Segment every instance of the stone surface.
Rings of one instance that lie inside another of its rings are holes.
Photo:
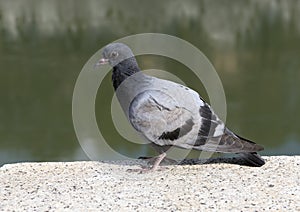
[[[194,161],[195,165],[168,165],[166,170],[143,174],[127,172],[128,169],[137,168],[146,162],[141,160],[124,161],[88,162],[57,162],[7,164],[0,168],[0,211],[22,210],[31,211],[55,211],[59,210],[74,211],[83,211],[87,209],[91,211],[107,210],[122,211],[141,211],[148,210],[165,211],[197,211],[201,210],[210,211],[222,210],[245,211],[276,211],[300,211],[300,156],[275,156],[273,157],[264,157],[267,164],[260,168],[224,163],[224,161],[212,161],[208,164],[198,164]]]

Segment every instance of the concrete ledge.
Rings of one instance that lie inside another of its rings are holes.
[[[169,165],[167,170],[144,174],[129,173],[125,170],[132,168],[138,168],[138,164],[145,164],[141,160],[106,162],[69,162],[47,163],[30,163],[8,164],[0,168],[0,211],[24,210],[29,211],[84,210],[88,209],[93,211],[100,210],[104,211],[111,210],[117,211],[170,210],[190,211],[209,210],[213,211],[220,210],[253,211],[258,210],[300,211],[300,156],[277,156],[275,157],[264,157],[267,162],[263,167],[257,168],[224,163],[216,163],[197,165]]]

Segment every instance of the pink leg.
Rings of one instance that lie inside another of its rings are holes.
[[[133,172],[138,172],[143,173],[155,171],[159,169],[160,169],[159,166],[159,165],[164,158],[166,157],[166,153],[161,153],[163,154],[158,155],[155,160],[153,166],[150,168],[134,169],[129,169],[126,171]]]
[[[158,156],[157,157],[151,169],[150,170],[154,171],[158,169],[159,165],[164,158],[166,157],[166,153],[165,152],[163,153]]]

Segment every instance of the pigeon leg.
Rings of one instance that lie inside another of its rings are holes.
[[[159,165],[164,158],[166,157],[166,153],[165,152],[161,154],[156,157],[155,156],[155,160],[153,166],[150,168],[134,169],[128,169],[127,171],[131,172],[135,172],[144,173],[150,172],[158,170],[162,170],[164,168],[159,167]]]
[[[155,162],[157,158],[157,155],[156,157],[140,156],[138,159],[146,160],[148,165],[154,165]],[[160,164],[169,165],[178,164],[178,160],[177,162],[176,160],[165,157],[161,162]]]
[[[155,160],[153,165],[151,169],[149,170],[153,171],[157,170],[159,166],[159,165],[164,158],[166,157],[166,153],[164,152],[155,158],[157,159]]]

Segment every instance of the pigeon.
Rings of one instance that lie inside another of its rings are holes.
[[[129,121],[136,131],[152,145],[159,155],[154,158],[154,162],[152,166],[140,170],[143,171],[153,171],[161,169],[160,164],[165,157],[168,149],[174,146],[181,148],[212,152],[227,153],[238,153],[245,161],[250,166],[259,167],[265,164],[264,160],[257,152],[264,149],[261,145],[241,137],[227,128],[224,123],[198,93],[190,88],[174,82],[147,75],[141,70],[131,49],[126,45],[122,43],[111,43],[104,47],[102,54],[103,57],[95,64],[96,66],[108,64],[112,67],[112,83],[118,100]]]

